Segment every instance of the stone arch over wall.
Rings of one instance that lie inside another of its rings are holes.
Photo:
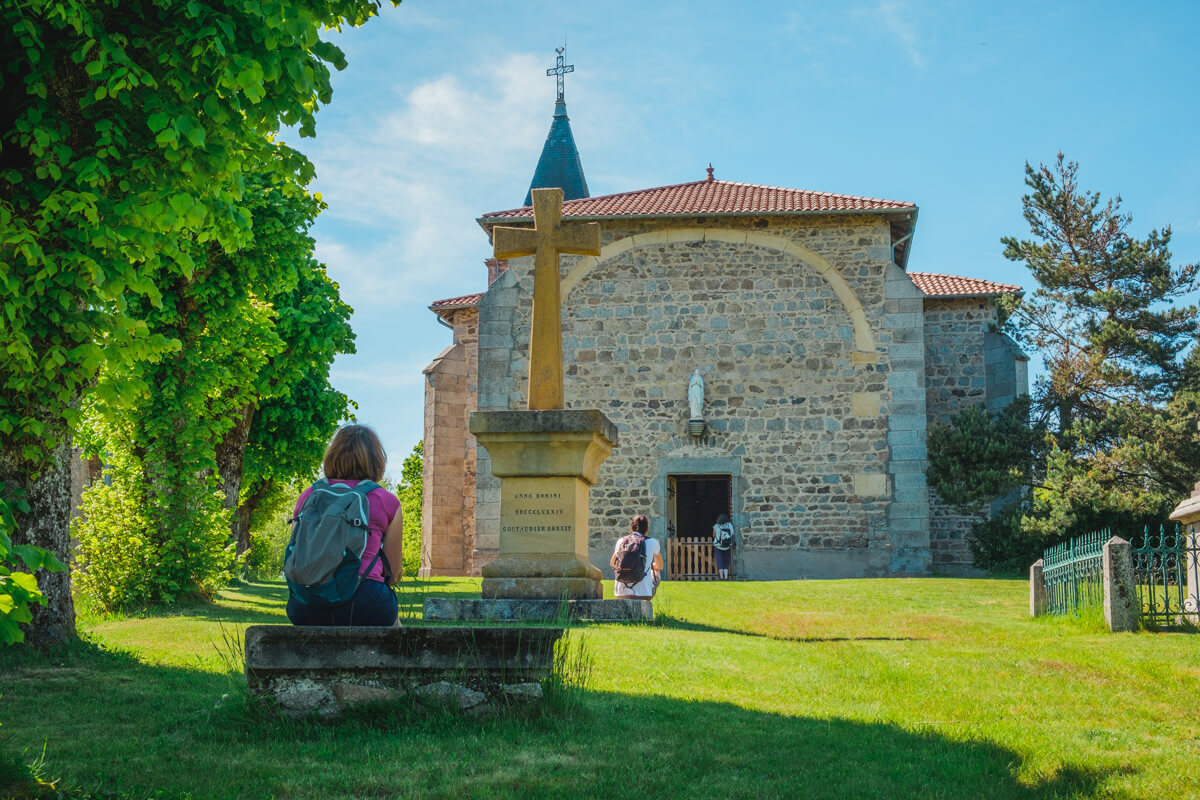
[[[852,323],[856,351],[874,356],[876,351],[873,336],[863,307],[854,291],[832,264],[817,252],[782,237],[765,233],[739,230],[693,227],[640,233],[615,240],[603,246],[600,257],[590,256],[582,258],[562,281],[562,295],[564,300],[583,278],[601,263],[633,249],[651,245],[710,241],[737,244],[748,244],[788,254],[798,259],[814,270],[829,284],[835,295],[843,305]]]

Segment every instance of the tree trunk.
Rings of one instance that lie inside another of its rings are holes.
[[[252,422],[256,411],[254,404],[247,404],[241,411],[235,425],[225,436],[218,446],[216,452],[216,460],[224,496],[224,506],[232,512],[231,534],[236,542],[239,556],[249,548],[249,514],[242,520],[239,510],[239,499],[242,481],[244,457]]]
[[[21,513],[15,509],[16,530],[12,538],[15,544],[31,544],[50,551],[69,567],[67,571],[51,573],[43,569],[37,572],[38,585],[48,604],[32,606],[33,620],[26,627],[26,642],[40,648],[57,646],[75,638],[76,634],[69,566],[71,562],[69,524],[71,516],[71,477],[70,460],[72,451],[70,435],[64,431],[61,440],[36,480],[29,480],[30,469],[16,448],[0,448],[0,480],[5,486],[23,489],[25,502],[31,507],[28,513]]]
[[[250,521],[259,504],[267,495],[272,487],[270,481],[261,484],[252,492],[246,496],[233,515],[233,526],[234,534],[238,543],[238,554],[242,553],[249,547],[250,527]]]

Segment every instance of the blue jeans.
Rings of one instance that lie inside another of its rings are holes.
[[[393,591],[382,582],[364,579],[349,602],[339,606],[319,607],[305,605],[290,594],[286,609],[289,620],[296,626],[378,626],[387,627],[394,624],[398,616],[398,603]]]
[[[731,550],[727,549],[723,550],[714,546],[714,550],[717,567],[720,570],[728,570],[730,567],[730,560]]]

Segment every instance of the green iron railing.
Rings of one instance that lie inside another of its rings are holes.
[[[1200,586],[1200,545],[1195,537],[1189,536],[1195,526],[1182,529],[1178,525],[1161,526],[1156,534],[1148,528],[1130,543],[1143,623],[1155,627],[1172,627],[1182,624],[1189,616],[1194,620],[1197,611],[1196,598],[1188,595],[1189,581],[1192,587]]]
[[[1043,576],[1047,600],[1047,613],[1056,615],[1077,614],[1081,609],[1103,606],[1103,547],[1110,537],[1108,529],[1082,535],[1045,550],[1043,554]]]

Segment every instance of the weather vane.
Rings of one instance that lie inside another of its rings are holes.
[[[557,58],[555,67],[547,69],[546,74],[548,76],[554,75],[557,79],[557,103],[564,103],[564,74],[574,72],[574,65],[568,65],[564,66],[564,55],[565,47],[556,47]]]

